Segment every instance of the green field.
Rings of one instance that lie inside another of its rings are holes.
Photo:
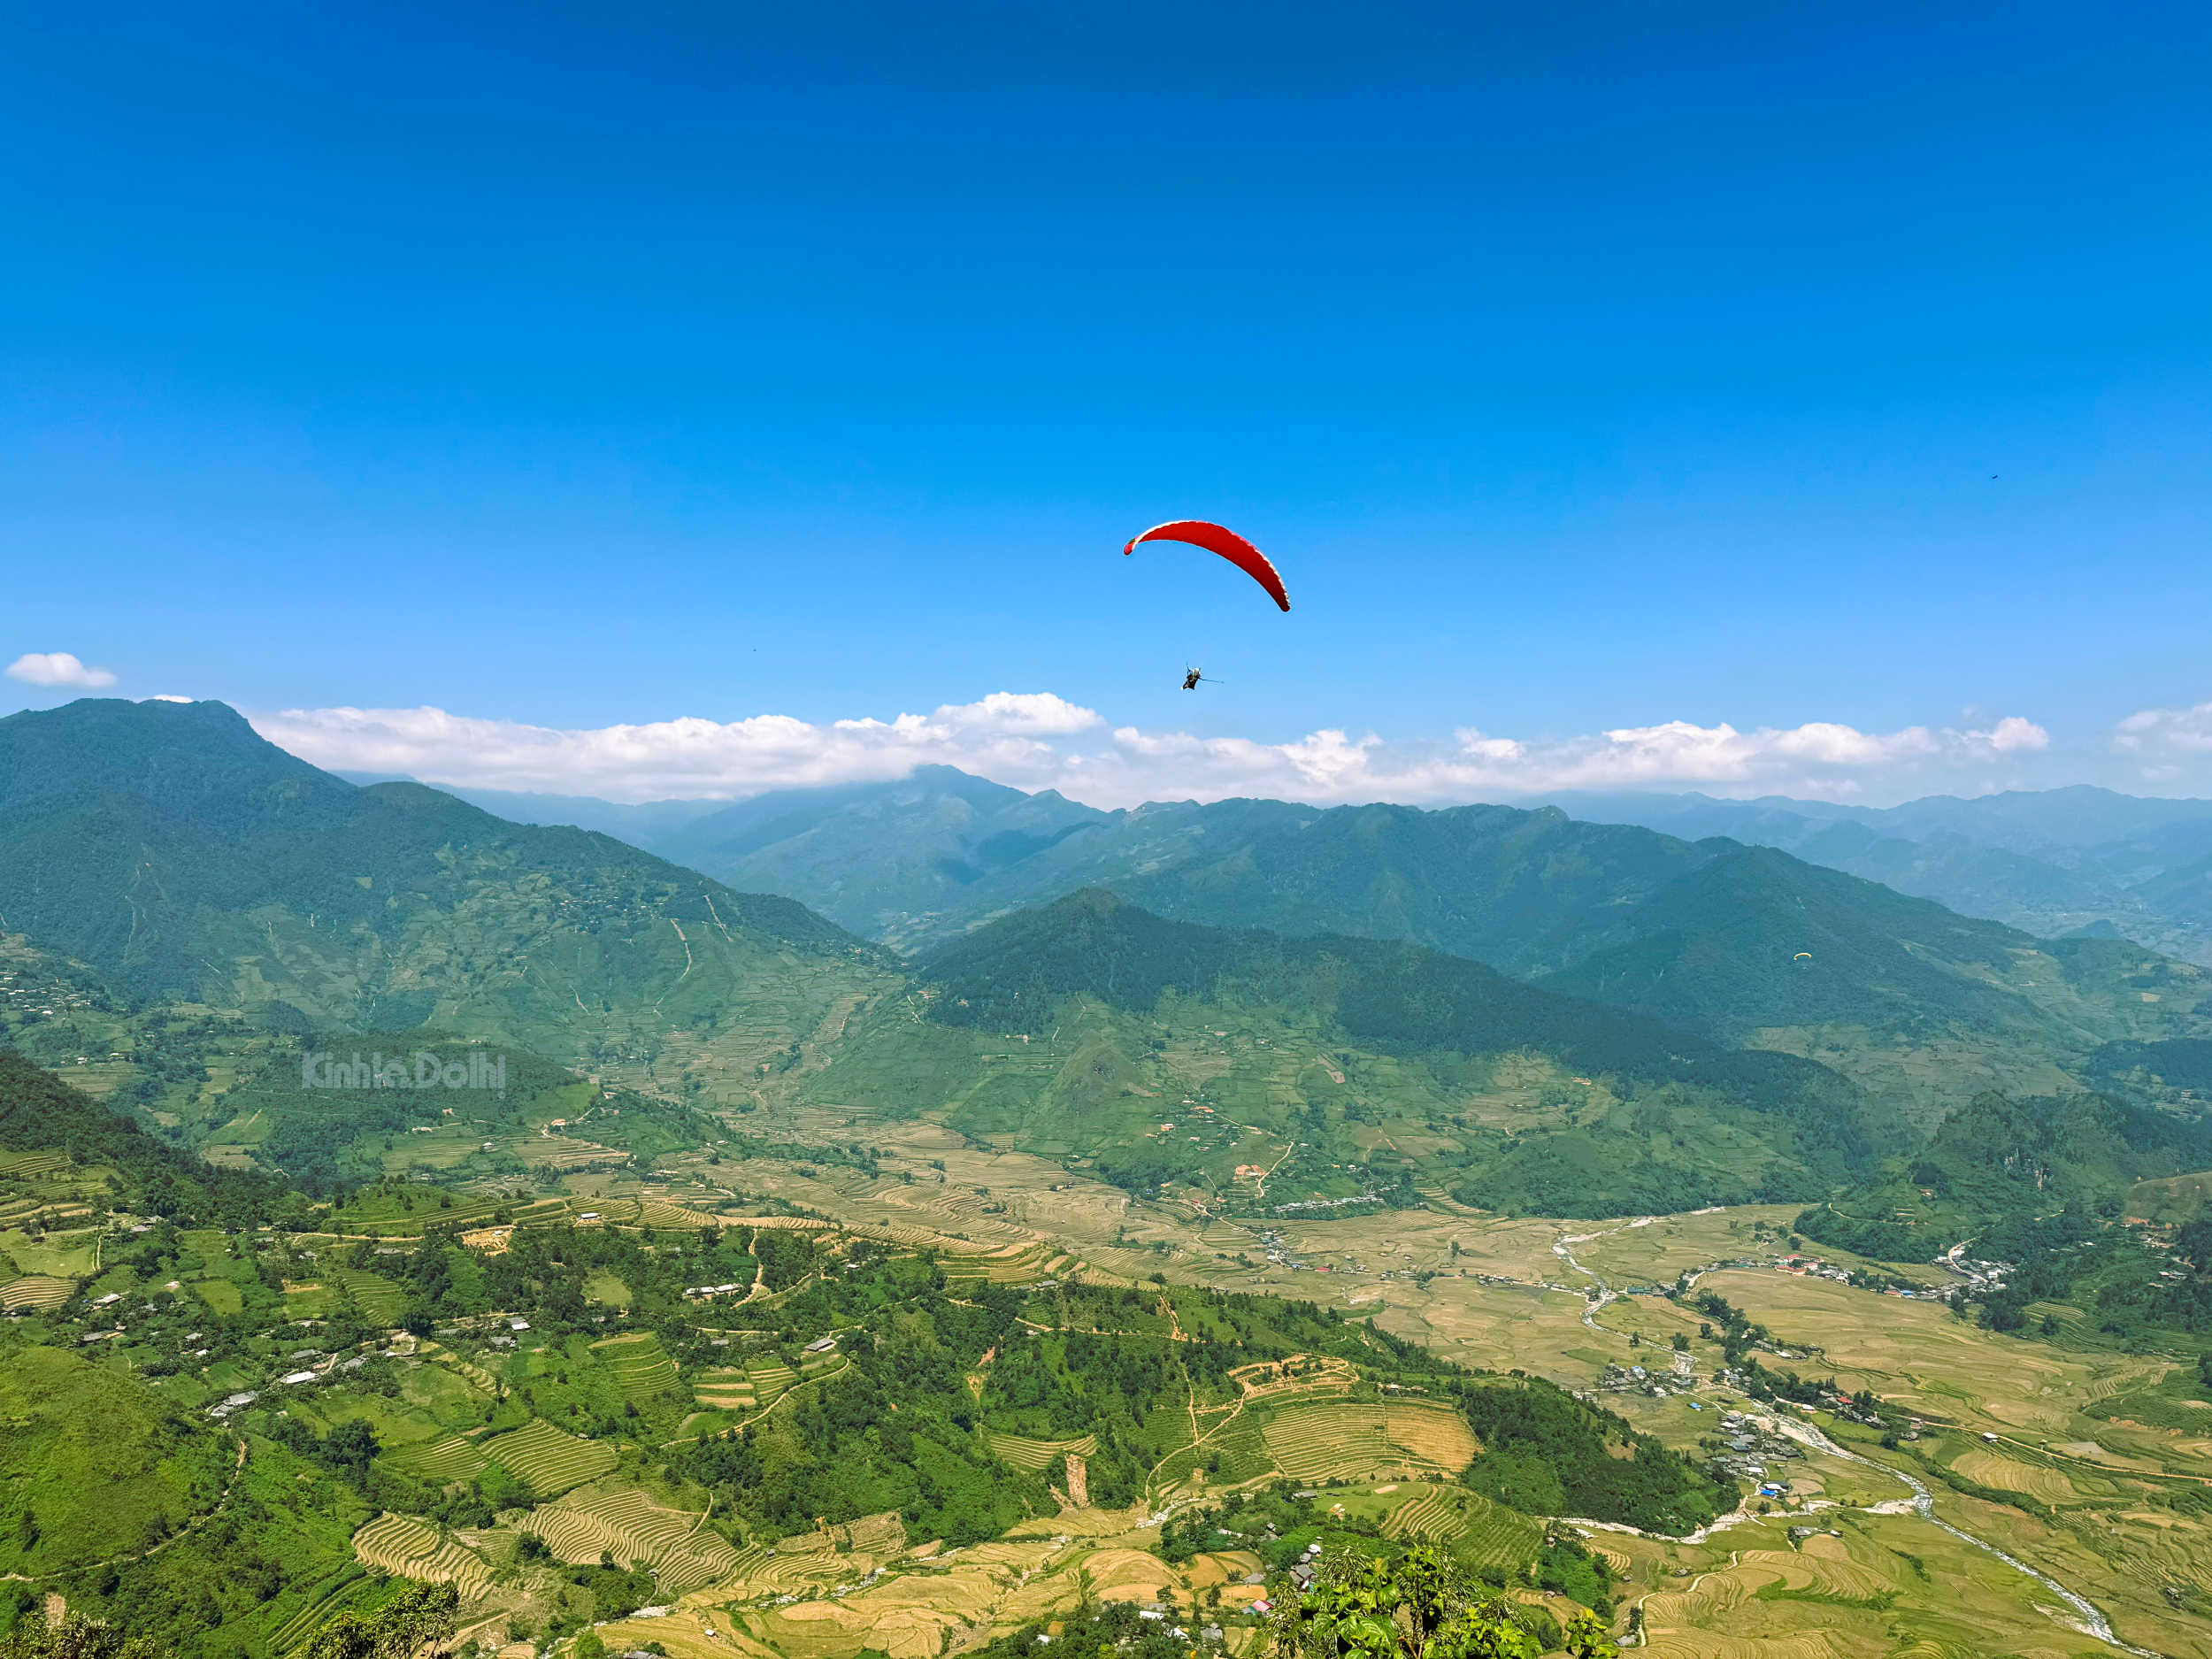
[[[37,1541],[24,1555],[23,1565],[37,1572],[94,1562],[146,1546],[163,1517],[173,1525],[210,1509],[222,1489],[233,1453],[223,1439],[179,1415],[130,1378],[56,1348],[33,1348],[14,1351],[0,1375],[0,1490],[11,1509],[37,1517]]]
[[[482,1442],[482,1454],[528,1484],[541,1497],[557,1494],[604,1474],[614,1466],[619,1455],[612,1446],[569,1435],[534,1417],[518,1429]]]
[[[242,1310],[242,1294],[237,1286],[227,1279],[206,1279],[195,1281],[190,1286],[191,1290],[204,1301],[211,1311],[219,1315],[234,1317]]]
[[[677,1386],[679,1371],[650,1333],[603,1340],[590,1346],[594,1356],[610,1374],[623,1394],[633,1402],[641,1403]]]
[[[373,1322],[385,1326],[396,1325],[405,1308],[405,1292],[398,1284],[371,1271],[346,1268],[333,1268],[323,1275],[325,1284],[341,1288],[351,1296],[365,1315]]]
[[[1094,1434],[1064,1440],[1033,1440],[995,1432],[988,1436],[994,1453],[1011,1466],[1039,1473],[1064,1454],[1087,1457],[1098,1450]]]
[[[456,1434],[431,1443],[418,1444],[396,1455],[396,1460],[415,1471],[441,1482],[474,1479],[492,1465],[472,1440]]]

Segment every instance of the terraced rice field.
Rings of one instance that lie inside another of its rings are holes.
[[[335,1267],[323,1276],[325,1283],[349,1291],[365,1315],[384,1326],[396,1325],[404,1310],[405,1293],[397,1283],[369,1271]]]
[[[614,1447],[570,1435],[534,1417],[517,1430],[487,1441],[480,1449],[485,1455],[528,1484],[534,1492],[549,1497],[608,1473],[618,1458]]]
[[[618,1159],[625,1155],[606,1147],[563,1134],[521,1133],[499,1133],[492,1137],[496,1151],[533,1165],[545,1165],[566,1171],[610,1158]]]
[[[1541,1528],[1527,1517],[1479,1497],[1473,1497],[1471,1517],[1464,1533],[1463,1547],[1476,1563],[1517,1567],[1531,1559],[1541,1541]]]
[[[452,1540],[441,1538],[433,1529],[413,1518],[388,1512],[362,1528],[353,1538],[354,1553],[365,1564],[393,1575],[429,1582],[453,1582],[465,1598],[477,1595],[488,1586],[492,1571],[486,1562]]]
[[[413,1448],[396,1455],[396,1460],[426,1476],[442,1482],[473,1479],[490,1467],[490,1462],[472,1441],[457,1434],[428,1445]]]
[[[434,1342],[425,1340],[420,1343],[418,1350],[423,1356],[446,1367],[476,1387],[495,1396],[499,1391],[498,1383],[492,1372]]]
[[[501,1210],[506,1210],[513,1221],[544,1220],[567,1207],[565,1199],[542,1200],[521,1205],[497,1197],[463,1201],[442,1210],[394,1210],[382,1204],[374,1205],[368,1212],[345,1211],[332,1218],[333,1230],[357,1237],[405,1237],[419,1234],[425,1221],[434,1220],[442,1225],[482,1226]]]
[[[1977,1448],[1960,1455],[1951,1465],[1959,1474],[1980,1485],[2004,1491],[2021,1493],[2050,1503],[2071,1502],[2080,1496],[2070,1480],[2055,1469],[2015,1459],[1989,1449]]]
[[[39,1179],[69,1167],[69,1159],[65,1154],[37,1152],[0,1152],[0,1175],[22,1179]]]
[[[476,1529],[455,1529],[451,1535],[464,1546],[482,1555],[496,1568],[504,1565],[518,1552],[518,1534],[509,1529],[493,1527]]]
[[[757,1402],[764,1406],[771,1403],[796,1384],[798,1378],[789,1368],[773,1361],[753,1360],[745,1368],[751,1379]]]
[[[647,1198],[641,1202],[638,1218],[641,1225],[657,1229],[718,1227],[727,1225],[727,1218],[713,1213],[661,1199]]]
[[[1237,1421],[1210,1438],[1204,1447],[1209,1453],[1218,1453],[1222,1461],[1220,1479],[1231,1483],[1249,1479],[1269,1472],[1274,1466],[1262,1431],[1249,1420]]]
[[[1041,1472],[1056,1459],[1065,1453],[1087,1457],[1097,1452],[1096,1437],[1087,1434],[1077,1440],[1035,1440],[994,1432],[988,1436],[994,1453],[1010,1466],[1033,1473]]]
[[[27,1275],[0,1285],[0,1309],[12,1312],[19,1310],[42,1310],[58,1306],[66,1302],[76,1288],[74,1279],[39,1275]]]
[[[634,1488],[575,1493],[557,1503],[539,1506],[526,1524],[563,1560],[576,1563],[596,1562],[604,1551],[626,1565],[643,1563],[656,1568],[661,1593],[671,1598],[736,1575],[742,1564],[739,1553],[704,1524],[704,1514],[664,1508]]]
[[[718,1367],[702,1373],[695,1382],[694,1397],[699,1406],[711,1409],[748,1410],[757,1409],[759,1403],[751,1373],[741,1368]]]
[[[1455,1477],[1466,1468],[1479,1448],[1464,1417],[1450,1408],[1400,1401],[1384,1406],[1386,1432],[1391,1440]]]
[[[284,1654],[301,1642],[326,1619],[346,1593],[369,1577],[358,1563],[350,1560],[309,1587],[309,1600],[269,1635],[265,1651],[273,1654]]]
[[[1430,1486],[1416,1488],[1411,1496],[1393,1510],[1381,1525],[1385,1535],[1395,1539],[1439,1540],[1450,1536],[1461,1528],[1461,1515],[1444,1489]]]
[[[1054,1276],[1076,1265],[1073,1258],[1043,1243],[1029,1240],[980,1250],[956,1240],[937,1240],[934,1246],[941,1251],[941,1263],[949,1282],[1020,1283]]]
[[[640,1403],[677,1386],[678,1369],[649,1332],[611,1338],[593,1344],[591,1348],[626,1398]]]
[[[1360,1479],[1385,1473],[1457,1475],[1473,1457],[1478,1447],[1463,1419],[1444,1409],[1397,1402],[1379,1404],[1343,1402],[1288,1407],[1277,1412],[1263,1429],[1268,1451],[1286,1474],[1301,1480]]]

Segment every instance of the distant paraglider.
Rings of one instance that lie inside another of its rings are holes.
[[[1125,547],[1125,556],[1132,555],[1139,543],[1154,541],[1184,542],[1216,553],[1247,572],[1265,589],[1285,612],[1290,609],[1283,580],[1271,562],[1250,542],[1221,525],[1198,520],[1177,520],[1158,525],[1134,537]],[[1194,679],[1185,688],[1194,688]]]

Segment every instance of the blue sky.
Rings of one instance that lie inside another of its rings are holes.
[[[2089,779],[2154,793],[2212,792],[2206,305],[2212,285],[2212,15],[2185,6],[1480,6],[133,7],[15,8],[0,25],[2,657],[62,651],[116,675],[115,695],[219,696],[252,711],[310,710],[283,730],[314,759],[584,792],[717,792],[841,772],[832,721],[949,712],[918,740],[858,738],[862,769],[943,757],[1026,782],[1118,742],[1123,792],[1481,795],[1573,782],[1898,795]],[[1177,515],[1223,518],[1271,553],[1291,588],[1290,616],[1206,555],[1118,549],[1133,531]],[[608,743],[513,737],[677,719],[782,722],[647,744],[722,758],[625,773]],[[1294,747],[1330,730],[1369,760],[1336,771]],[[78,691],[16,677],[0,706],[42,706]],[[312,716],[338,708],[449,712],[371,724]],[[1615,766],[1617,728],[1673,731]],[[1223,682],[1185,696],[1187,662]]]

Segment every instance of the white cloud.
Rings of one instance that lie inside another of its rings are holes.
[[[437,709],[291,710],[252,717],[256,730],[282,748],[327,769],[396,772],[463,786],[591,795],[631,801],[681,796],[743,796],[768,790],[903,777],[919,764],[938,763],[1033,786],[1049,780],[1061,758],[1048,739],[1070,736],[1103,724],[1099,715],[1048,694],[995,694],[975,703],[942,706],[929,715],[902,714],[890,722],[864,718],[816,725],[786,716],[764,715],[726,724],[696,718],[588,730],[564,730],[457,716]]]
[[[1815,799],[1858,796],[1868,787],[1962,766],[1985,766],[2010,754],[2047,747],[2047,732],[2014,716],[1984,731],[1913,727],[1883,735],[1830,723],[1741,732],[1726,723],[1708,728],[1680,721],[1563,740],[1521,741],[1463,729],[1449,744],[1408,745],[1326,729],[1285,745],[1116,729],[1110,751],[1069,763],[1081,784],[1063,783],[1063,791],[1089,800],[1264,795],[1321,803],[1385,800],[1414,803],[1491,799],[1571,791],[1700,789],[1717,794],[1785,793]]]
[[[2183,709],[2154,709],[2138,711],[2119,722],[2113,737],[2116,748],[2150,758],[2160,757],[2188,757],[2212,754],[2212,701]],[[2145,766],[2144,777],[2150,781],[2165,781],[2180,775],[2177,767],[2154,764]]]
[[[157,694],[146,700],[168,703],[188,703],[194,701],[192,697],[173,694]]]
[[[22,655],[5,670],[9,677],[30,685],[52,687],[104,688],[117,684],[117,676],[105,667],[88,667],[69,652],[30,653]]]
[[[628,801],[684,796],[741,797],[772,789],[900,778],[921,764],[944,764],[1025,788],[1049,787],[1102,807],[1153,800],[1261,795],[1326,803],[1384,800],[1416,803],[1495,800],[1563,791],[1700,789],[1720,795],[1779,793],[1815,798],[1863,798],[1935,782],[1979,790],[2018,782],[1991,772],[2050,744],[2044,728],[2016,715],[1973,730],[1916,726],[1880,734],[1832,722],[1750,730],[1678,721],[1563,739],[1516,740],[1463,728],[1448,741],[1403,743],[1328,727],[1279,744],[1121,726],[1108,731],[1100,714],[1048,693],[1000,694],[928,713],[815,724],[772,714],[727,723],[696,718],[572,731],[457,716],[437,709],[295,710],[254,717],[256,728],[278,745],[328,769],[403,773],[462,786],[588,795]]]

